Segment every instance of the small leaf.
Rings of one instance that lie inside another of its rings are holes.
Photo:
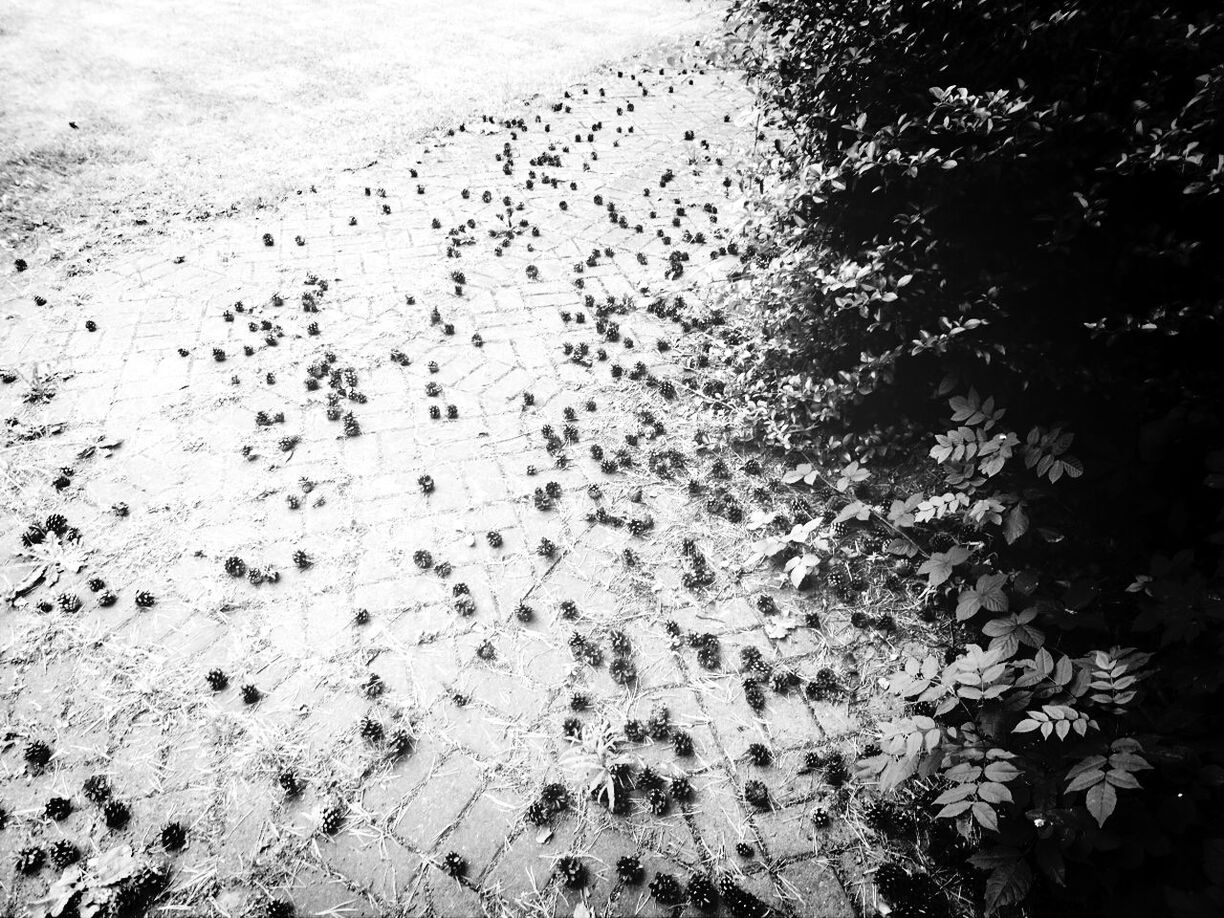
[[[1130,773],[1126,771],[1117,769],[1112,769],[1104,775],[1106,779],[1110,784],[1116,787],[1128,789],[1140,789],[1141,786],[1138,780]]]
[[[980,598],[976,590],[970,589],[962,593],[959,598],[955,613],[957,622],[969,620],[981,609],[981,603]]]
[[[767,635],[774,640],[782,640],[787,638],[799,625],[798,619],[791,615],[772,616],[765,622],[764,629]]]
[[[840,523],[850,519],[866,520],[870,514],[870,508],[859,501],[853,501],[841,509],[835,518],[834,523]]]
[[[985,767],[985,776],[991,781],[1004,783],[1009,782],[1019,776],[1021,772],[1018,768],[1006,761],[996,761],[989,764]]]
[[[993,914],[1001,908],[1021,902],[1026,896],[1032,884],[1032,871],[1024,859],[1018,858],[1009,864],[997,867],[987,879],[985,893],[986,914]]]
[[[1002,784],[991,782],[985,782],[977,787],[978,797],[982,800],[992,803],[999,803],[1012,802],[1013,798],[1008,788]]]
[[[971,805],[970,801],[966,800],[945,806],[936,813],[936,818],[954,818],[969,810]]]
[[[991,612],[1002,612],[1007,610],[1009,603],[1003,587],[1007,580],[1006,573],[984,575],[979,577],[975,589],[979,596],[981,606]]]
[[[1115,809],[1117,799],[1115,789],[1107,782],[1101,782],[1090,788],[1086,796],[1086,805],[1090,813],[1096,820],[1099,826],[1103,825]]]
[[[1004,535],[1008,544],[1013,543],[1027,532],[1029,525],[1029,520],[1021,505],[1017,504],[1007,515],[1004,530]]]
[[[798,482],[813,471],[813,467],[807,463],[799,465],[794,469],[785,473],[782,477],[783,482],[790,484]]]
[[[1062,656],[1058,660],[1054,670],[1052,678],[1055,683],[1061,686],[1067,685],[1071,680],[1073,676],[1073,667],[1070,658],[1066,656]]]
[[[1117,752],[1109,756],[1109,763],[1112,767],[1129,771],[1135,771],[1149,769],[1152,767],[1144,758],[1131,752]]]
[[[917,547],[910,540],[899,537],[890,541],[886,547],[886,551],[891,554],[906,557],[913,557],[917,552]]]
[[[919,574],[928,575],[929,586],[938,586],[947,581],[950,577],[954,568],[968,560],[971,554],[968,549],[955,545],[950,551],[933,553],[919,568]]]
[[[1046,676],[1053,672],[1054,664],[1053,658],[1049,651],[1042,649],[1034,657],[1034,661],[1037,670],[1041,675]]]
[[[1069,793],[1084,790],[1097,784],[1106,778],[1103,771],[1095,770],[1088,770],[1078,775],[1068,784],[1067,791]]]
[[[975,785],[971,783],[959,784],[942,793],[935,799],[934,803],[943,805],[959,802],[973,796],[974,794]]]
[[[985,828],[991,831],[998,831],[998,821],[996,812],[989,804],[979,800],[972,804],[971,811],[973,816],[978,823]]]

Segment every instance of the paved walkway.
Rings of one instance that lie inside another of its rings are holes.
[[[761,612],[764,579],[738,576],[748,535],[687,490],[688,478],[735,493],[750,514],[759,481],[717,445],[673,349],[682,328],[645,307],[680,290],[692,302],[738,264],[718,251],[737,209],[718,162],[750,129],[735,124],[749,97],[734,77],[704,70],[693,49],[687,56],[616,66],[559,100],[536,99],[499,124],[472,117],[456,135],[430,138],[412,156],[350,172],[275,211],[198,226],[154,250],[119,258],[88,277],[57,278],[41,265],[11,279],[0,364],[25,376],[0,388],[5,434],[4,530],[14,534],[56,512],[81,534],[60,553],[6,539],[4,573],[15,586],[48,561],[48,577],[5,612],[0,675],[8,741],[0,797],[11,816],[0,842],[6,865],[18,849],[63,838],[105,850],[120,841],[163,859],[158,833],[170,819],[188,826],[189,846],[174,856],[169,901],[190,904],[189,914],[237,915],[270,899],[292,900],[303,915],[671,914],[648,893],[657,874],[727,876],[786,915],[852,915],[838,877],[850,830],[813,821],[833,791],[803,766],[808,752],[845,749],[856,726],[842,703],[771,691],[761,718],[745,702],[739,656],[746,645],[807,678],[835,659],[822,630],[791,627],[808,611],[778,592],[779,614]],[[611,813],[584,789],[584,774],[601,752],[626,756],[638,785]],[[109,831],[80,788],[103,772],[133,815],[125,829]],[[646,721],[661,707],[690,741],[624,739],[626,719]],[[0,872],[11,904],[32,901],[58,873],[48,866],[32,877]],[[692,798],[667,801],[640,785],[644,765],[666,778],[689,777]],[[681,578],[696,569],[686,539],[709,561],[710,585],[689,590]],[[617,877],[617,859],[636,853],[646,871],[641,886]],[[43,817],[47,798],[70,797],[77,810],[60,822]],[[46,741],[55,755],[44,769],[21,758],[31,741]],[[35,363],[53,398],[24,403]],[[566,854],[584,865],[585,885],[565,887]],[[443,871],[449,851],[466,862],[461,881]],[[773,764],[750,763],[749,743],[766,744]],[[666,622],[709,640],[672,641]],[[766,785],[769,800],[749,804],[754,779]],[[557,810],[553,781],[567,788],[569,808]],[[228,678],[215,692],[204,677],[214,667]],[[601,723],[617,738],[600,746]]]

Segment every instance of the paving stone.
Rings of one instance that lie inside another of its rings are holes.
[[[759,835],[771,859],[783,860],[814,853],[817,847],[820,833],[811,821],[810,808],[800,804],[772,808],[755,816],[754,822]]]
[[[14,461],[46,473],[74,463],[73,485],[58,495],[39,477],[22,492],[32,513],[64,512],[82,531],[83,565],[30,598],[76,592],[86,603],[81,613],[15,608],[2,704],[18,736],[53,722],[59,769],[51,780],[24,775],[15,751],[5,759],[4,801],[15,810],[105,769],[132,799],[136,817],[126,838],[147,842],[170,814],[193,825],[181,869],[217,869],[216,908],[235,915],[269,891],[293,899],[300,914],[392,915],[573,914],[579,895],[559,890],[552,863],[565,852],[588,857],[594,913],[660,915],[668,911],[614,877],[616,857],[641,850],[652,873],[712,870],[740,838],[762,845],[802,901],[787,901],[754,873],[755,890],[787,914],[850,915],[834,874],[811,857],[827,842],[809,829],[820,780],[797,773],[803,750],[833,737],[848,750],[861,727],[844,706],[769,693],[765,719],[756,719],[743,700],[738,650],[749,644],[809,677],[857,636],[837,629],[771,638],[754,597],[772,583],[759,575],[736,580],[747,530],[710,514],[685,488],[689,476],[709,483],[711,459],[692,446],[703,421],[687,392],[670,401],[638,382],[612,380],[612,363],[685,384],[679,363],[656,342],[681,343],[680,329],[643,308],[657,295],[700,297],[738,267],[735,257],[709,259],[740,203],[715,162],[745,140],[732,116],[751,102],[738,76],[706,68],[695,52],[673,52],[679,64],[623,67],[651,91],[608,70],[553,112],[551,93],[521,107],[526,129],[469,118],[465,133],[432,137],[356,172],[340,172],[277,208],[200,222],[71,277],[41,273],[52,304],[107,304],[91,336],[65,308],[32,306],[32,273],[0,294],[11,329],[0,348],[0,363],[71,371],[48,406],[24,405],[17,386],[0,387],[0,410],[28,425],[64,420],[64,434],[11,444]],[[620,747],[665,774],[692,773],[695,801],[656,819],[635,793],[632,814],[615,820],[587,798],[561,722],[577,715],[587,731],[647,715],[657,702],[694,738],[695,756],[679,759],[668,742]],[[740,800],[746,744],[767,741],[779,758],[763,775],[785,809],[750,813]],[[545,840],[521,815],[545,781],[563,781],[577,801]],[[396,761],[357,733],[367,713],[388,728],[413,723],[414,749]],[[680,541],[695,537],[717,573],[717,584],[693,591],[683,586]],[[702,670],[690,645],[673,648],[662,623],[720,637],[721,666]],[[611,679],[610,630],[626,632],[637,676],[630,687]],[[257,586],[222,570],[228,556],[280,571],[280,582]],[[688,468],[670,481],[649,471],[650,452],[669,446],[684,452]],[[630,519],[652,515],[656,528],[642,536],[589,517],[598,509]],[[317,833],[324,805],[351,804],[343,829],[327,839]],[[98,609],[84,579],[99,573],[121,597],[112,609]],[[568,640],[576,630],[604,651],[600,666],[576,659]],[[449,849],[468,858],[468,881],[460,884],[437,869]],[[577,430],[560,469],[541,431]],[[602,471],[590,447],[633,454],[633,467]],[[307,784],[301,798],[286,799],[275,782],[291,765]],[[124,441],[111,455],[75,456],[99,437]],[[537,509],[533,493],[553,481],[562,488],[551,509]],[[202,678],[215,665],[230,675],[230,687],[213,694]],[[663,276],[672,250],[691,253],[680,278]],[[471,218],[473,244],[455,246],[446,232]],[[340,374],[304,384],[329,351]],[[451,573],[418,569],[413,555],[424,548]],[[592,709],[573,716],[566,705],[575,690],[591,695]],[[4,550],[0,573],[19,582],[22,561]],[[0,523],[17,532],[30,522],[6,503]],[[469,618],[454,610],[460,582],[477,607]],[[744,498],[757,481],[736,471],[729,487]],[[246,707],[237,691],[249,680],[266,695]],[[595,327],[601,318],[619,325],[619,341],[604,340]],[[137,611],[135,590],[153,589],[158,605]],[[667,427],[657,439],[641,423],[646,409]],[[72,831],[96,832],[94,814],[82,810]],[[22,832],[0,835],[0,856],[9,857]],[[25,884],[6,893],[12,906],[31,898]],[[371,672],[385,685],[375,698],[362,689]],[[508,143],[515,156],[510,175],[497,158]],[[341,418],[351,411],[361,431],[348,437]],[[562,600],[578,604],[576,620],[561,619]],[[299,571],[292,554],[301,547],[314,563]],[[516,619],[520,601],[535,609],[532,622]],[[608,296],[629,303],[601,317]],[[691,127],[709,148],[679,139]],[[130,505],[125,519],[108,512],[118,500]],[[608,220],[610,201],[629,225]],[[528,164],[554,152],[562,164]],[[671,226],[677,198],[687,213]],[[461,296],[450,272],[465,273]]]
[[[530,801],[507,789],[489,789],[476,798],[462,820],[444,842],[452,850],[461,851],[468,862],[471,876],[477,878],[482,876],[505,846],[507,840],[522,821],[522,811]]]
[[[484,769],[477,761],[465,754],[450,756],[430,774],[425,790],[403,812],[395,827],[395,832],[413,844],[419,851],[434,851],[441,837],[453,828],[456,819],[468,806],[485,781]]]
[[[485,904],[479,892],[468,885],[459,883],[436,870],[429,873],[427,894],[432,913],[442,918],[463,918],[469,916],[486,914]]]
[[[829,866],[809,860],[790,864],[780,870],[780,874],[788,886],[792,894],[797,896],[798,901],[790,903],[797,913],[815,918],[849,918],[856,914],[854,907],[834,872]]]
[[[414,874],[424,862],[422,858],[406,848],[393,838],[373,832],[366,833],[352,832],[320,847],[327,868],[344,876],[351,886],[366,896],[384,902],[395,902],[404,891]]]

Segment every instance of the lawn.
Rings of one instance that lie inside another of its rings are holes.
[[[345,3],[217,0],[170,4],[156,0],[70,0],[24,4],[0,1],[0,246],[34,263],[59,251],[65,258],[166,226],[177,215],[196,218],[276,197],[327,178],[330,172],[396,154],[424,129],[502,107],[516,97],[563,84],[604,61],[699,31],[718,21],[713,5],[675,0],[355,0]]]

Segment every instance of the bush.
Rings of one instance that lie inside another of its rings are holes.
[[[1022,392],[1031,401],[1062,406],[1068,414],[1134,413],[1134,403],[1218,395],[1224,221],[1220,221],[1224,142],[1224,15],[1206,3],[990,2],[986,0],[852,0],[844,3],[736,2],[730,17],[742,40],[740,60],[785,131],[765,172],[759,247],[781,267],[764,293],[761,333],[737,356],[754,377],[749,396],[786,385],[784,402],[762,397],[761,427],[780,442],[799,442],[832,420],[859,431],[851,442],[877,450],[889,444],[871,430],[895,424],[898,399],[917,410],[914,397],[952,372],[1003,399]]]
[[[892,684],[913,706],[909,717],[885,726],[881,753],[864,766],[887,787],[921,774],[945,782],[936,811],[977,839],[988,912],[1025,900],[1037,910],[1057,902],[1102,914],[1219,914],[1224,908],[1224,835],[1214,821],[1224,780],[1221,710],[1224,513],[1224,326],[1224,9],[1210,3],[968,0],[737,0],[729,13],[734,53],[772,117],[777,138],[753,175],[749,319],[724,339],[738,394],[757,436],[828,462],[908,461],[918,443],[935,465],[910,469],[924,486],[885,505],[868,494],[845,504],[842,519],[885,518],[897,531],[891,550],[915,558],[932,594],[945,594],[959,634],[952,660],[914,659]]]

